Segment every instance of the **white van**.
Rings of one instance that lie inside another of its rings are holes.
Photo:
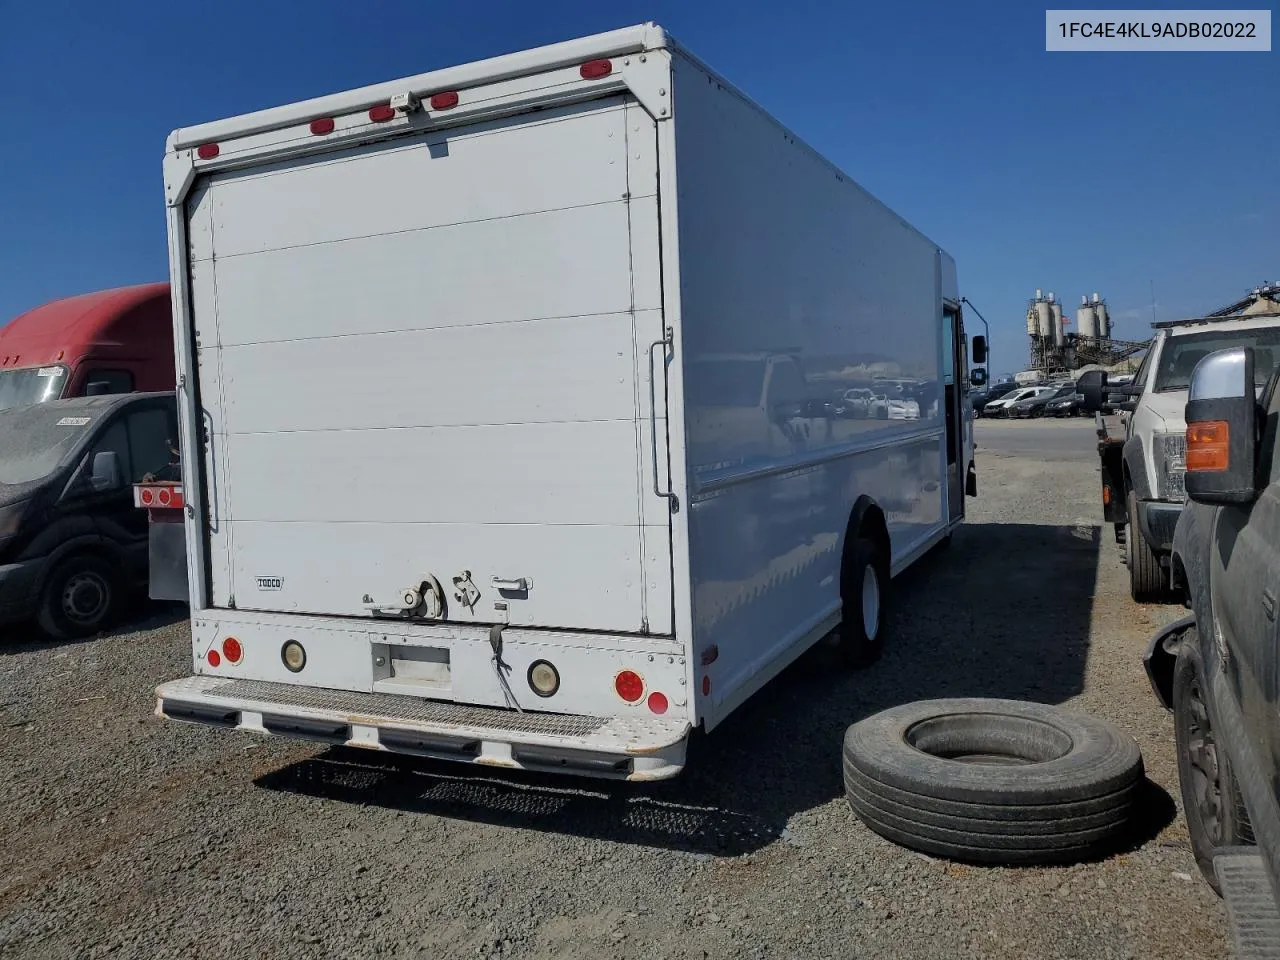
[[[843,619],[842,643],[855,664],[878,653],[891,578],[956,529],[974,481],[965,389],[967,353],[953,259],[650,24],[174,131],[164,161],[177,335],[194,675],[158,687],[159,713],[177,719],[491,765],[651,780],[678,773],[692,729],[710,729]],[[822,373],[842,369],[864,354],[934,398],[934,416],[883,420],[836,418]]]

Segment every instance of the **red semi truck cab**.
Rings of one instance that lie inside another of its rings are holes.
[[[20,315],[0,328],[0,410],[62,398],[141,391],[165,391],[174,389],[175,375],[169,283],[152,283],[100,291],[50,302]]]

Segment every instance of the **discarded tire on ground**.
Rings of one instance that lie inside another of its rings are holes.
[[[1143,781],[1142,757],[1135,740],[1104,721],[1035,703],[993,699],[944,699],[915,702],[886,710],[849,727],[844,740],[844,781],[849,804],[866,825],[887,839],[921,851],[961,861],[1014,864],[1060,863],[1088,859],[1110,851],[1126,837]]]

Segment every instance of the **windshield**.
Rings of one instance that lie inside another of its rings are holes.
[[[25,406],[0,412],[0,484],[22,484],[42,479],[53,473],[67,457],[73,455],[99,417],[82,408],[68,410],[62,403],[51,406]]]
[[[1219,331],[1173,336],[1167,339],[1161,352],[1155,376],[1153,389],[1157,392],[1188,390],[1192,373],[1199,361],[1212,352],[1242,346],[1253,346],[1255,357],[1255,387],[1265,386],[1275,366],[1277,352],[1280,352],[1280,325],[1228,331]]]
[[[743,360],[699,361],[689,365],[684,382],[689,405],[703,407],[755,407],[759,405],[764,383],[765,360]]]
[[[68,372],[66,366],[54,365],[49,367],[13,369],[0,371],[0,410],[40,403],[60,398]]]

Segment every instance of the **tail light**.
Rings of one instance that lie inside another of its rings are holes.
[[[549,661],[539,660],[531,664],[528,673],[528,683],[535,694],[544,698],[553,696],[558,690],[560,683],[560,678],[557,670]]]
[[[304,647],[295,640],[288,640],[281,649],[281,658],[283,663],[290,672],[299,673],[305,666],[307,657]]]
[[[222,653],[226,660],[231,664],[238,664],[241,660],[243,656],[243,649],[239,640],[233,637],[226,637],[222,643]]]
[[[638,703],[644,695],[644,680],[640,675],[630,670],[623,670],[615,676],[615,691],[621,699],[628,703]]]
[[[211,667],[219,667],[221,663],[221,656],[217,650],[212,648],[207,651],[206,660]]]
[[[649,708],[654,714],[661,715],[666,713],[669,707],[668,699],[662,692],[653,692],[647,700]]]

